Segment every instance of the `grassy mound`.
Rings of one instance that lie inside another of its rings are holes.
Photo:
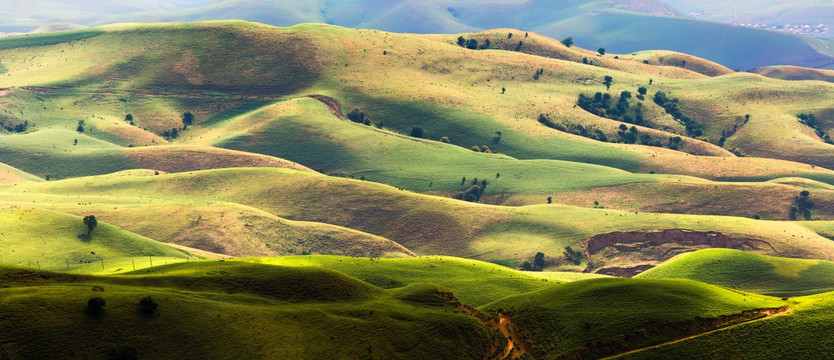
[[[768,77],[776,79],[798,81],[796,80],[816,80],[834,82],[834,71],[828,70],[806,68],[784,65],[786,66],[775,66],[763,67],[752,70],[752,72]]]
[[[502,313],[509,317],[519,336],[530,346],[529,350],[535,358],[554,359],[566,356],[573,358],[595,358],[618,353],[628,349],[668,341],[694,333],[702,332],[721,325],[720,316],[740,314],[746,310],[781,307],[785,304],[772,298],[733,291],[692,281],[676,280],[595,279],[569,283],[527,294],[507,298],[484,306],[485,311]],[[712,323],[703,319],[719,319]],[[677,334],[677,330],[688,329]]]
[[[0,258],[3,263],[42,269],[63,270],[83,264],[98,266],[110,265],[111,259],[135,256],[152,256],[184,259],[188,253],[102,222],[94,229],[91,235],[87,237],[87,230],[80,217],[39,209],[3,208],[0,212],[0,221],[4,229],[0,238],[3,244],[0,248]]]
[[[35,273],[35,277],[52,277],[50,281],[31,288],[27,283],[6,288],[0,298],[4,314],[0,322],[0,343],[4,344],[0,352],[4,357],[41,358],[108,358],[128,353],[143,357],[159,358],[200,356],[221,359],[256,357],[352,359],[358,357],[404,359],[432,359],[441,354],[463,359],[481,359],[490,354],[495,334],[480,320],[454,311],[452,299],[430,301],[429,294],[445,294],[442,289],[422,289],[405,296],[400,292],[386,292],[338,273],[321,269],[280,267],[211,262],[158,268],[148,275],[73,278],[52,276],[47,273]],[[100,297],[106,301],[106,308],[98,315],[84,310],[89,298]],[[149,295],[159,307],[149,313],[140,310],[139,301]],[[38,317],[31,317],[32,306],[38,307]],[[39,341],[45,337],[51,340],[46,343]],[[183,338],[189,345],[182,347]]]
[[[834,290],[834,263],[826,261],[780,258],[726,249],[709,249],[677,256],[661,265],[638,275],[639,278],[650,279],[689,279],[741,290],[782,297],[803,295],[826,292]]]
[[[502,266],[477,261],[458,258],[431,256],[407,259],[369,259],[327,256],[302,257],[290,257],[243,259],[243,261],[284,266],[321,266],[338,271],[385,289],[403,288],[413,284],[426,283],[436,284],[450,289],[461,302],[470,306],[479,306],[502,298],[548,287],[559,283],[559,281],[543,281],[539,278],[509,269]]]

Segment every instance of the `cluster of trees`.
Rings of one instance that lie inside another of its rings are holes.
[[[540,76],[543,75],[544,70],[543,69],[538,69],[534,75],[534,80],[539,80]]]
[[[822,127],[817,121],[815,115],[811,114],[805,114],[803,113],[798,115],[799,121],[802,124],[812,128],[819,137],[827,143],[834,144],[829,134],[826,133]]]
[[[487,180],[485,179],[479,182],[477,178],[474,178],[466,189],[455,194],[453,198],[470,202],[478,202],[483,194],[488,184]],[[467,186],[466,177],[463,177],[461,181],[461,186]]]
[[[685,126],[688,136],[695,137],[699,137],[703,135],[702,127],[690,117],[682,113],[679,107],[679,100],[676,98],[669,98],[663,91],[658,91],[655,95],[653,101],[658,105],[664,108],[666,112],[671,115],[676,120],[680,122]]]
[[[593,126],[584,126],[580,124],[565,124],[557,123],[552,120],[545,114],[540,114],[538,118],[539,122],[548,127],[564,132],[566,132],[585,137],[604,142],[610,141],[605,133]]]
[[[532,264],[529,260],[523,262],[520,266],[522,270],[527,271],[543,271],[547,264],[544,252],[537,252],[534,256]]]
[[[670,137],[668,141],[665,145],[660,141],[653,138],[648,134],[644,133],[640,133],[636,126],[629,127],[625,124],[621,124],[617,133],[617,138],[609,138],[605,133],[594,126],[584,126],[580,124],[564,124],[555,122],[546,115],[540,113],[538,121],[548,127],[561,131],[570,133],[592,139],[605,142],[616,142],[630,144],[636,144],[659,147],[666,147],[673,150],[678,150],[682,141],[680,136]]]
[[[473,39],[467,39],[461,36],[457,40],[457,44],[462,47],[473,50],[482,49],[486,49],[490,48],[491,44],[490,39],[485,39],[484,42],[479,45],[479,43],[476,39],[472,38]]]
[[[363,124],[368,126],[372,125],[373,121],[371,117],[358,109],[359,108],[353,108],[347,115],[347,117],[350,121]]]
[[[584,254],[583,252],[578,250],[573,250],[570,246],[566,246],[568,247],[565,247],[564,255],[567,261],[575,265],[579,265],[582,261],[584,258]]]
[[[799,216],[801,216],[806,220],[811,220],[811,211],[815,206],[814,201],[809,198],[810,192],[806,190],[801,191],[799,196],[795,198],[795,204],[789,208],[789,220],[798,220]]]
[[[472,147],[469,149],[476,152],[487,153],[492,153],[491,149],[486,145],[484,145],[480,147],[476,145]]]
[[[595,115],[614,120],[642,126],[647,126],[643,113],[642,104],[632,107],[629,102],[632,96],[631,92],[627,91],[622,91],[616,103],[610,94],[598,92],[592,97],[588,97],[580,93],[577,103],[579,107]]]
[[[170,130],[166,130],[162,132],[162,136],[167,139],[173,139],[177,138],[180,134],[182,129],[182,131],[187,130],[188,126],[193,125],[195,119],[195,115],[190,112],[186,112],[182,114],[181,121],[183,125],[181,130],[178,128],[173,128]],[[132,114],[131,117],[132,120]]]
[[[27,131],[29,126],[28,120],[26,120],[22,123],[17,124],[7,123],[3,120],[0,120],[0,126],[4,129],[9,132],[18,133],[22,133]]]

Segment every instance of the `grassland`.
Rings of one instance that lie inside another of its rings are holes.
[[[474,307],[480,306],[512,295],[516,295],[553,286],[560,283],[564,276],[556,276],[546,280],[534,274],[527,274],[509,269],[505,267],[474,260],[450,257],[430,256],[406,259],[370,259],[328,256],[295,256],[274,258],[246,258],[239,261],[282,266],[301,267],[316,266],[334,270],[351,276],[384,289],[400,288],[422,283],[435,284],[451,290],[462,303]]]
[[[37,209],[3,208],[0,212],[0,221],[4,229],[0,235],[3,245],[0,251],[0,263],[52,270],[67,270],[72,266],[88,263],[103,264],[117,258],[142,256],[147,257],[152,256],[185,259],[188,252],[158,243],[152,240],[103,223],[96,227],[91,235],[87,237],[87,230],[80,218],[63,214]]]
[[[727,249],[709,249],[680,255],[659,266],[642,273],[637,277],[648,279],[689,279],[741,290],[781,297],[789,297],[834,291],[832,276],[834,264],[826,261],[791,259],[766,256]]]
[[[0,322],[3,357],[43,358],[68,357],[109,358],[120,352],[133,352],[142,357],[180,357],[201,356],[224,359],[247,357],[302,357],[348,359],[363,353],[367,358],[434,358],[440,353],[458,358],[482,358],[489,355],[496,334],[477,318],[455,312],[447,291],[429,285],[386,291],[341,274],[318,268],[292,268],[239,263],[214,263],[171,265],[154,269],[150,274],[115,277],[83,277],[34,272],[8,267],[1,267],[4,284],[14,284],[0,295],[4,316]],[[87,300],[96,295],[107,301],[103,314],[95,316],[84,312]],[[160,307],[149,316],[139,311],[138,301],[149,295]],[[33,304],[39,304],[38,317],[31,317]],[[48,345],[35,340],[49,337]],[[104,291],[90,291],[95,286]]]
[[[834,71],[830,70],[815,69],[790,66],[769,66],[771,67],[766,67],[754,69],[753,72],[765,76],[778,79],[795,81],[800,80],[814,80],[834,82]]]
[[[304,251],[327,254],[366,255],[372,250],[374,255],[399,256],[413,252],[419,255],[446,255],[472,258],[514,266],[541,251],[549,255],[551,270],[579,270],[585,267],[568,264],[561,255],[566,245],[580,250],[589,237],[619,231],[650,232],[668,229],[681,229],[696,232],[718,232],[730,237],[765,242],[770,245],[754,250],[765,254],[804,258],[834,259],[834,245],[815,231],[826,234],[825,229],[809,230],[804,223],[777,222],[728,217],[624,212],[615,210],[580,208],[554,204],[517,207],[507,207],[468,203],[443,197],[423,195],[365,181],[337,178],[285,169],[237,168],[162,175],[139,172],[120,173],[103,176],[7,186],[1,190],[5,204],[30,208],[34,202],[39,207],[80,215],[95,213],[101,220],[158,240],[239,256],[260,256]],[[656,264],[675,254],[691,248],[684,244],[672,252],[648,245],[643,254],[617,252],[598,258],[597,266],[627,266],[635,264]],[[316,236],[302,234],[325,234],[342,242],[315,242]],[[275,237],[273,229],[292,229],[289,237]],[[233,186],[240,183],[259,184],[247,187]],[[302,241],[293,240],[293,236],[301,236]]]
[[[536,359],[557,359],[563,356],[575,358],[598,358],[646,345],[675,340],[675,330],[681,330],[696,317],[703,319],[717,318],[722,315],[739,314],[746,310],[783,307],[786,303],[773,298],[739,292],[706,285],[693,281],[673,280],[595,279],[569,283],[527,294],[507,298],[484,306],[485,311],[506,314],[517,330],[517,335],[531,345],[529,351]],[[704,331],[712,327],[706,322],[692,327],[705,327]]]
[[[793,311],[782,316],[778,316],[732,327],[675,343],[648,349],[624,356],[617,359],[656,359],[670,356],[681,359],[701,359],[705,358],[726,359],[738,358],[755,359],[789,358],[798,359],[827,358],[831,344],[830,329],[826,326],[834,310],[831,293],[790,299],[796,303]]]

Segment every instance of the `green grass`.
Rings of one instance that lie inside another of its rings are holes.
[[[803,258],[834,259],[834,243],[797,223],[764,221],[733,217],[640,213],[550,205],[507,207],[468,203],[442,197],[422,195],[371,182],[330,177],[307,172],[265,168],[235,168],[162,175],[127,173],[43,183],[21,184],[1,188],[6,204],[30,204],[34,201],[43,207],[81,215],[91,211],[100,211],[103,220],[162,241],[178,242],[176,233],[188,234],[198,216],[204,214],[208,225],[232,226],[235,234],[258,234],[249,230],[238,232],[237,227],[246,223],[266,225],[275,221],[255,222],[243,219],[262,212],[288,220],[332,224],[392,240],[418,254],[436,254],[471,258],[514,266],[541,251],[556,260],[550,270],[579,270],[583,268],[558,262],[566,245],[581,249],[581,242],[591,236],[618,231],[650,231],[668,229],[720,232],[731,237],[766,240],[780,255]],[[624,257],[608,265],[624,265],[664,260],[655,258],[666,251],[656,249],[647,255],[623,253]],[[139,215],[153,211],[170,230],[133,220],[131,214]],[[243,218],[224,224],[221,215],[226,209],[245,210]],[[265,253],[241,253],[240,255],[261,256]],[[185,207],[193,207],[194,211],[182,212]],[[257,184],[239,188],[240,183]]]
[[[445,290],[434,287],[418,287],[386,292],[342,274],[318,268],[291,268],[240,263],[205,262],[155,268],[152,274],[115,277],[72,277],[0,267],[0,277],[12,284],[0,296],[5,315],[0,321],[3,357],[44,358],[106,358],[115,350],[129,346],[141,357],[159,358],[200,356],[221,359],[253,357],[353,359],[358,356],[370,358],[429,359],[440,353],[462,359],[479,359],[487,356],[495,334],[476,318],[455,312]],[[85,314],[86,301],[96,295],[106,300],[105,312],[99,316]],[[138,311],[138,301],[150,295],[159,305],[155,315],[144,315]],[[31,317],[32,306],[38,306],[38,317]],[[46,344],[39,340],[45,337],[51,339]],[[95,285],[104,291],[91,291]]]
[[[375,259],[327,256],[295,257],[241,259],[241,261],[284,266],[319,266],[338,271],[385,289],[400,288],[414,284],[423,283],[435,284],[451,290],[462,303],[475,307],[506,297],[544,288],[558,284],[559,280],[550,279],[548,281],[497,265],[485,263],[480,261],[449,257],[429,256],[407,259]]]
[[[291,159],[304,165],[328,172],[346,172],[356,177],[417,191],[444,191],[449,192],[465,190],[460,184],[461,178],[488,180],[487,193],[508,194],[520,193],[545,194],[561,190],[607,186],[635,182],[656,181],[657,177],[631,174],[617,169],[562,161],[542,160],[530,160],[522,161],[498,154],[481,154],[456,146],[411,138],[394,133],[381,131],[335,118],[324,105],[312,99],[300,99],[279,104],[276,108],[267,108],[247,115],[237,122],[257,127],[244,134],[228,136],[215,142],[221,147]],[[283,139],[298,139],[290,143]]]
[[[531,344],[534,357],[544,359],[556,359],[563,355],[572,354],[578,358],[593,358],[608,355],[618,341],[623,342],[626,348],[671,340],[669,336],[675,332],[659,330],[658,326],[690,323],[696,318],[714,318],[721,315],[739,314],[745,310],[780,307],[786,304],[773,298],[733,291],[692,281],[682,280],[594,279],[565,284],[531,293],[508,298],[486,305],[482,309],[488,312],[499,312],[508,315],[522,338]],[[596,345],[610,340],[612,346],[608,348]],[[639,333],[645,336],[638,335],[622,340],[624,335]]]
[[[87,230],[80,217],[72,216],[40,209],[24,208],[2,208],[0,212],[0,224],[3,224],[2,239],[4,245],[0,250],[0,263],[50,270],[62,270],[82,264],[100,264],[103,260],[109,267],[111,259],[134,256],[155,256],[184,259],[189,253],[165,245],[101,222],[93,231],[89,240],[85,237]]]
[[[637,276],[646,279],[689,279],[741,290],[774,296],[787,297],[834,291],[834,263],[826,261],[782,258],[754,254],[736,250],[722,249],[709,249],[680,255],[664,263]]]
[[[86,29],[81,30],[36,34],[30,34],[22,35],[0,39],[0,50],[4,50],[29,47],[39,47],[88,39],[101,35],[104,31],[97,29]]]
[[[681,359],[736,359],[740,358],[758,360],[779,358],[792,359],[819,359],[828,357],[834,342],[831,336],[829,324],[834,312],[834,294],[828,293],[790,299],[796,303],[794,311],[784,315],[739,325],[734,327],[675,343],[653,348],[618,358],[631,360],[672,358]]]

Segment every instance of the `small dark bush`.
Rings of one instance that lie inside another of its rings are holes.
[[[158,303],[157,303],[149,296],[144,298],[139,301],[139,311],[144,314],[151,315],[155,314],[158,307]]]
[[[106,306],[106,302],[103,298],[99,297],[93,297],[88,300],[86,311],[89,315],[93,316],[97,316],[102,314]]]

